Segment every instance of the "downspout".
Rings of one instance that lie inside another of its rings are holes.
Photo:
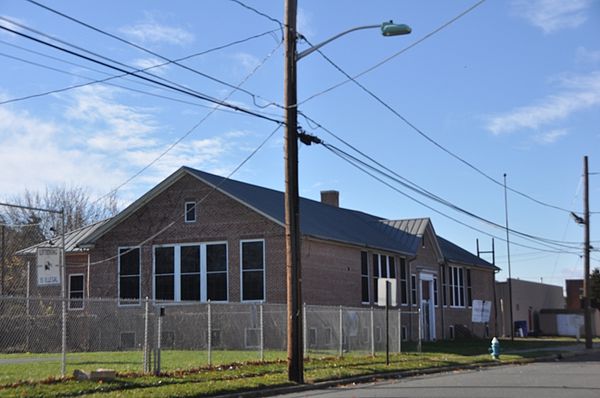
[[[407,291],[409,306],[409,330],[410,338],[412,341],[413,335],[413,308],[414,304],[412,298],[412,292],[413,288],[412,283],[412,261],[416,260],[417,256],[413,256],[412,258],[407,258],[407,263],[408,267],[407,268],[408,272],[407,279],[408,293]]]
[[[89,252],[88,250],[87,259],[87,263],[86,282],[86,286],[87,298],[89,301],[90,295],[90,276],[91,256]]]

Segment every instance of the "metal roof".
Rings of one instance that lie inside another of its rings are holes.
[[[455,244],[439,236],[438,237],[438,242],[447,261],[466,265],[470,265],[488,268],[492,268],[496,270],[501,270],[494,265],[470,252]]]
[[[111,219],[106,219],[69,232],[65,234],[65,248],[67,253],[83,252],[87,250],[78,247],[79,243],[101,226],[108,222]],[[55,236],[55,237],[24,249],[17,252],[18,255],[36,254],[38,247],[56,246],[60,247],[61,243],[61,236]]]

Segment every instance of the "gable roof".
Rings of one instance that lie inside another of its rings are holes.
[[[444,257],[441,249],[437,242],[436,235],[431,222],[430,218],[418,218],[416,219],[388,220],[382,220],[381,222],[391,228],[396,239],[403,242],[403,244],[410,247],[412,253],[416,253],[418,249],[423,243],[423,239],[428,232],[434,245],[433,248],[439,262],[443,261]]]
[[[479,257],[446,239],[438,236],[438,241],[447,262],[455,263],[459,264],[477,266],[487,268],[491,268],[495,270],[500,270],[500,268]]]
[[[328,205],[311,199],[300,198],[300,229],[302,234],[318,238],[396,252],[407,255],[415,255],[413,240],[415,239],[410,232],[397,230],[394,234],[390,234],[390,227],[382,223],[382,218],[362,212]],[[80,246],[84,247],[93,245],[97,239],[125,220],[136,211],[185,176],[190,175],[284,227],[284,193],[279,191],[219,176],[184,166],[179,169],[114,217],[81,240]]]

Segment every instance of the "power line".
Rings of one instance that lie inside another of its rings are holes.
[[[101,65],[138,78],[172,90],[180,92],[214,104],[222,106],[266,120],[277,123],[282,123],[282,121],[266,116],[242,107],[213,98],[186,88],[184,89],[165,83],[153,79],[148,77],[137,74],[137,71],[129,71],[107,63],[76,52],[29,35],[1,25],[0,28],[28,39],[56,49]]]
[[[132,72],[128,72],[103,79],[95,80],[88,83],[75,85],[42,93],[34,94],[23,97],[10,99],[0,102],[0,105],[29,99],[62,92],[92,84],[101,83],[114,79],[134,74],[138,72],[144,72],[170,64],[169,61],[144,68],[135,69],[129,66],[100,55],[96,55],[102,58],[121,65],[135,70]],[[234,41],[180,58],[173,61],[178,62],[219,50],[265,36],[273,32],[272,30]],[[81,49],[72,44],[30,28],[4,17],[0,16],[0,20],[4,20],[23,28],[31,31],[42,36],[74,48]],[[155,75],[150,75],[166,82],[173,83],[171,81]],[[82,50],[95,55],[97,53]],[[187,87],[183,87],[187,90],[193,91]],[[29,52],[34,50],[25,50]]]
[[[283,33],[285,24],[279,20],[257,9],[246,4],[239,0],[229,0],[261,16],[279,25],[283,38]]]
[[[213,81],[234,89],[235,86],[215,77],[199,71],[186,65],[182,64],[176,60],[170,59],[156,52],[106,31],[57,10],[33,0],[25,0],[46,10],[69,20],[85,27],[99,33],[131,46],[135,48],[157,57],[172,64]],[[257,97],[265,101],[270,102],[262,97],[257,96],[253,93],[241,88],[235,89],[251,96],[255,105],[260,107],[267,107],[273,104],[272,102],[263,106],[259,106],[256,102]],[[280,27],[282,29],[281,24]]]
[[[313,95],[302,101],[297,104],[298,106],[303,104],[310,100],[328,92],[346,83],[351,81],[373,98],[420,135],[439,149],[451,156],[475,171],[489,180],[500,186],[504,186],[504,183],[492,177],[473,164],[451,151],[435,140],[384,101],[372,91],[356,80],[359,77],[371,71],[410,49],[447,27],[469,13],[486,1],[481,0],[438,28],[423,37],[405,48],[399,52],[370,68],[354,76],[350,75],[323,53],[321,50],[317,50],[324,59],[348,79],[344,82]],[[570,210],[541,201],[527,194],[513,188],[507,187],[510,191],[528,199],[540,205],[562,211],[570,213]],[[305,37],[301,37],[310,45],[313,46]]]
[[[236,173],[242,167],[263,148],[266,143],[270,140],[283,124],[279,124],[252,152],[225,177],[208,191],[202,198],[196,201],[196,206],[200,205]],[[140,247],[156,238],[169,229],[175,224],[175,213],[179,214],[177,209],[173,211],[172,221],[155,233],[140,242],[136,245],[130,245],[134,247]],[[119,254],[92,262],[91,265],[97,265],[118,258]]]
[[[341,154],[344,159],[349,160],[354,164],[360,164],[363,171],[366,168],[389,179],[426,197],[436,202],[452,208],[452,209],[475,219],[489,225],[502,230],[506,230],[506,228],[500,225],[459,207],[451,203],[436,196],[432,196],[420,190],[414,188],[385,172],[381,170],[330,144],[322,143],[325,147],[339,156]],[[555,241],[540,237],[535,236],[511,229],[508,231],[524,239],[529,240],[550,248],[561,247],[564,249],[578,249],[561,242]],[[440,212],[404,193],[402,194],[433,210],[439,213]],[[374,176],[370,172],[369,175]]]
[[[162,158],[184,139],[194,131],[218,109],[220,105],[215,106],[196,124],[183,135],[173,142],[169,147],[153,160],[129,178],[114,189],[109,192],[96,200],[99,201],[105,197],[111,195],[130,182]],[[281,41],[261,62],[237,85],[239,86],[243,85],[251,76],[253,76],[256,72],[277,50],[281,45]],[[236,92],[235,87],[224,99],[223,101],[227,100],[232,95]],[[282,121],[278,123],[278,128],[273,133],[282,125],[286,124]]]
[[[5,103],[14,102],[20,100],[50,95],[73,89],[83,87],[92,84],[102,84],[153,97],[164,99],[171,101],[209,109],[213,109],[214,107],[198,103],[159,94],[109,82],[107,81],[118,77],[114,75],[107,79],[97,80],[93,78],[49,66],[11,55],[0,52],[0,56],[12,59],[38,67],[54,71],[60,73],[89,80],[89,82],[75,85],[60,89],[43,92],[9,100],[0,103],[0,105]],[[108,73],[64,60],[18,46],[14,46],[25,51],[27,51],[62,62],[94,71],[99,73],[108,74]],[[218,111],[227,113],[239,115],[238,112],[228,109],[224,109],[218,108]],[[259,113],[276,117],[280,115],[262,111],[256,111]],[[151,87],[156,86],[143,82],[131,81]],[[5,43],[0,40],[4,44],[12,45],[13,44]]]

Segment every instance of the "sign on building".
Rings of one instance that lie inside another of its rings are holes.
[[[391,306],[397,306],[396,297],[396,279],[392,278],[378,278],[378,284],[377,288],[378,292],[377,303],[378,306],[386,306],[387,288],[389,282],[389,292],[390,299],[389,304]]]
[[[491,306],[492,302],[484,300],[473,300],[472,305],[472,323],[488,323],[490,319],[491,310]]]
[[[37,249],[37,266],[38,286],[57,285],[61,284],[60,275],[61,253],[61,248],[51,247],[41,247]]]

